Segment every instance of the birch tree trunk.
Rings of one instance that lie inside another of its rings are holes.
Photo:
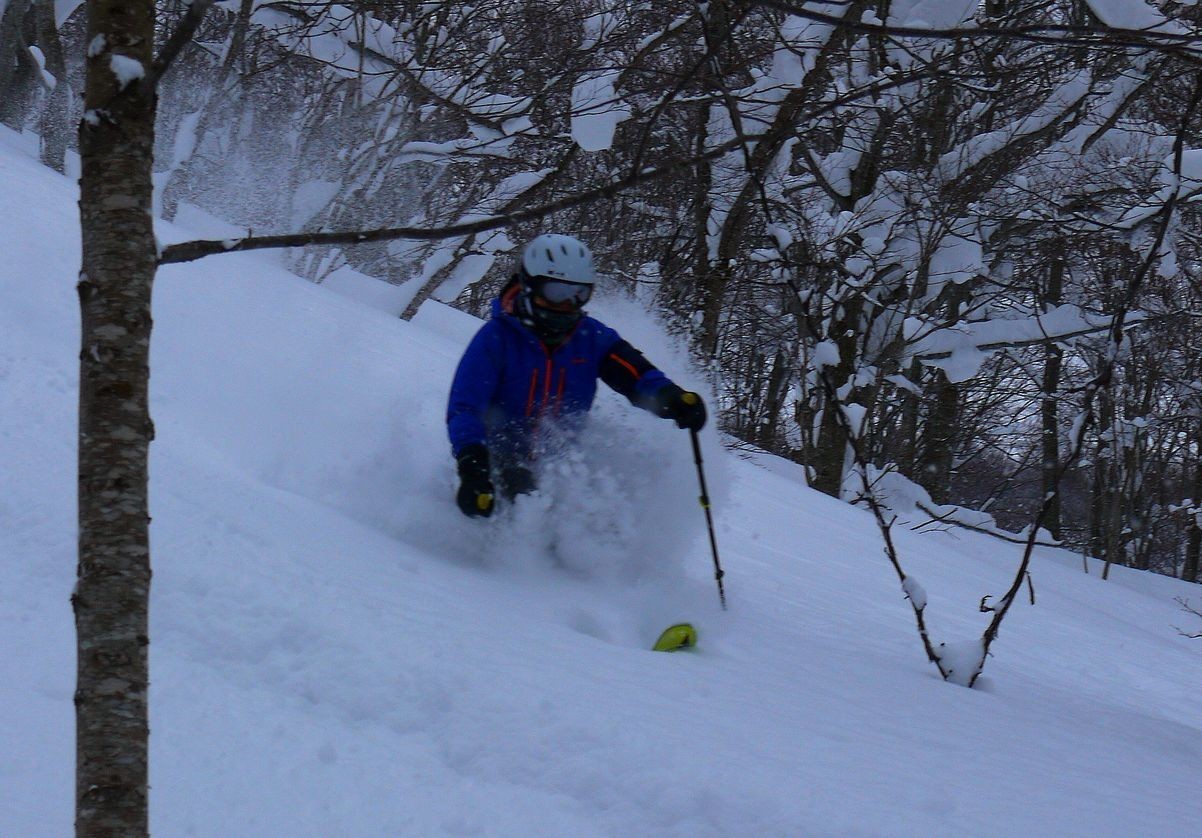
[[[79,578],[73,598],[77,632],[77,692],[76,836],[135,836],[148,834],[148,603],[150,579],[147,474],[148,447],[153,435],[148,406],[151,289],[157,262],[151,210],[155,96],[143,74],[151,72],[155,8],[150,0],[88,0],[88,52],[84,118],[80,125],[82,266],[78,285],[82,322],[79,437]]]

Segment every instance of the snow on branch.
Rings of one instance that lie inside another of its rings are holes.
[[[1063,83],[1032,112],[1007,127],[973,137],[941,158],[933,174],[948,183],[960,180],[971,170],[979,168],[988,162],[990,158],[1013,147],[1022,140],[1036,140],[1057,126],[1076,111],[1092,92],[1092,74],[1087,70],[1082,70]]]
[[[335,4],[323,7],[315,16],[309,11],[311,7],[301,3],[279,2],[255,10],[255,21],[292,50],[321,62],[342,75],[361,78],[366,71],[375,80],[371,83],[382,93],[396,75],[417,89],[432,102],[457,114],[471,124],[483,126],[499,140],[529,129],[527,114],[534,101],[529,97],[519,97],[476,88],[467,78],[451,70],[429,66],[418,58],[417,51],[402,32],[374,17],[360,14],[348,7]]]
[[[159,265],[191,261],[215,254],[312,245],[348,245],[404,239],[430,241],[483,232],[545,217],[559,211],[610,198],[637,185],[657,180],[694,166],[700,160],[719,157],[745,141],[744,137],[737,137],[702,154],[675,161],[656,168],[630,172],[624,176],[600,187],[584,190],[544,204],[440,227],[401,227],[339,232],[323,232],[257,236],[220,240],[198,240],[179,243],[164,248],[159,260]]]
[[[934,523],[947,524],[1015,544],[1025,544],[1027,535],[1008,532],[997,527],[992,517],[987,514],[952,505],[935,506],[916,501],[915,508],[930,516],[929,520],[915,526],[916,529],[927,527]],[[1036,546],[1053,547],[1063,546],[1057,541],[1038,541]]]
[[[947,40],[959,42],[991,38],[1040,44],[1101,48],[1130,47],[1167,52],[1196,62],[1202,60],[1202,37],[1187,30],[1179,24],[1161,16],[1155,24],[1140,28],[1103,24],[1090,26],[1047,23],[1021,26],[994,26],[971,23],[961,26],[942,27],[923,25],[917,20],[911,25],[882,24],[871,18],[855,20],[822,13],[805,4],[783,0],[749,0],[755,5],[780,11],[818,23],[822,23],[859,33],[880,35],[903,39]],[[1093,0],[1092,4],[1115,10],[1118,5],[1146,5],[1138,0]],[[1137,21],[1136,16],[1113,18],[1128,23]],[[1149,15],[1158,14],[1148,6]]]
[[[907,348],[904,356],[937,366],[943,366],[939,362],[964,354],[977,354],[1010,348],[1021,348],[1043,344],[1065,342],[1087,335],[1108,331],[1112,321],[1110,317],[1089,313],[1072,304],[1061,304],[1045,311],[1011,319],[996,319],[962,322],[946,327],[938,328],[918,339]],[[1139,322],[1148,318],[1144,313],[1134,313],[1128,322]]]

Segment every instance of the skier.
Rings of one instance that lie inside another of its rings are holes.
[[[697,431],[705,425],[707,411],[699,396],[676,385],[614,330],[583,312],[597,281],[591,253],[581,241],[566,235],[542,234],[527,244],[514,274],[492,306],[492,317],[477,333],[461,358],[451,387],[447,415],[448,432],[459,475],[458,506],[469,517],[487,517],[494,511],[497,485],[506,501],[536,489],[530,469],[534,439],[543,424],[553,421],[569,428],[580,423],[592,405],[598,378],[636,405],[658,416],[675,420],[679,427]]]

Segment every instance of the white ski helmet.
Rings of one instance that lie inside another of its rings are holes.
[[[591,252],[586,245],[574,237],[558,234],[543,234],[530,241],[523,253],[521,263],[526,275],[533,277],[547,277],[577,283],[592,285],[596,283],[596,274]]]

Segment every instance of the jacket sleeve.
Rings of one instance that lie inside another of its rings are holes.
[[[485,444],[487,434],[484,419],[485,412],[496,394],[500,379],[501,345],[494,324],[490,321],[477,332],[462,356],[452,382],[446,417],[448,434],[454,456],[458,457],[464,447],[474,443]]]
[[[672,383],[665,374],[654,366],[636,349],[614,333],[615,340],[602,357],[599,372],[600,378],[610,387],[631,401],[634,405],[658,414],[660,400],[656,397],[662,389]]]

